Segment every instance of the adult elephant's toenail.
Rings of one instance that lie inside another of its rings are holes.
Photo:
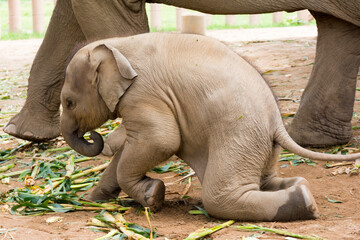
[[[8,125],[3,129],[4,131],[5,132],[11,135],[11,134],[15,134],[16,132],[16,126],[14,124],[10,124]]]
[[[28,131],[27,131],[22,135],[25,137],[34,137],[34,134]]]

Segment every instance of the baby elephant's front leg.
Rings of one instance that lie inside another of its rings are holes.
[[[123,146],[120,147],[122,148],[120,148],[112,159],[109,165],[104,172],[98,184],[94,190],[91,193],[88,198],[88,199],[93,201],[102,200],[106,201],[107,200],[118,197],[119,193],[120,193],[121,189],[117,181],[117,168],[119,160],[121,157],[123,150]]]
[[[131,115],[124,116],[124,122],[126,129],[127,137],[122,154],[117,167],[117,179],[119,185],[125,193],[140,203],[145,207],[150,207],[152,211],[156,211],[160,209],[164,200],[165,194],[165,185],[161,180],[153,179],[146,176],[146,172],[155,166],[171,157],[178,151],[180,144],[180,135],[177,123],[171,111],[166,109],[160,111],[149,109],[149,107],[145,107],[135,112]]]
[[[102,149],[102,154],[106,156],[112,156],[124,145],[126,138],[126,130],[125,128],[121,123],[113,132],[109,134],[109,136],[105,139],[104,146],[103,151]]]

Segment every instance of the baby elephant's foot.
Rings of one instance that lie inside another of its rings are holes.
[[[148,178],[150,179],[143,185],[144,199],[144,207],[150,207],[151,211],[155,212],[160,210],[163,204],[165,196],[165,186],[163,182],[163,181],[156,179],[152,179]]]
[[[318,209],[314,198],[310,190],[306,185],[309,184],[300,184],[293,187],[289,188],[290,192],[288,194],[289,198],[287,202],[282,206],[278,210],[276,217],[273,219],[276,221],[284,221],[301,220],[314,219],[318,218],[319,212],[318,214]]]
[[[96,187],[90,194],[87,198],[88,199],[92,201],[107,201],[111,199],[117,198],[121,190],[120,188],[115,190],[109,191],[105,190],[100,187]]]

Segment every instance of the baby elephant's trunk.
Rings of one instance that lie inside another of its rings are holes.
[[[69,127],[67,123],[64,123],[67,121],[61,121],[61,128],[62,134],[65,140],[70,146],[71,147],[79,153],[86,156],[92,157],[97,155],[100,154],[103,149],[104,145],[104,143],[101,135],[95,131],[91,131],[90,137],[93,141],[93,143],[91,143],[86,140],[85,140],[83,136],[79,136],[79,131],[77,127]],[[77,124],[73,124],[74,126]]]

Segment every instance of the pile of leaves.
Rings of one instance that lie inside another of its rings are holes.
[[[65,147],[62,138],[55,141],[37,144],[29,143],[20,144],[17,148],[7,149],[0,152],[0,178],[3,184],[8,184],[13,181],[17,181],[20,186],[12,189],[7,192],[1,193],[0,200],[1,209],[8,209],[12,214],[31,215],[40,215],[52,212],[64,213],[71,211],[104,211],[111,212],[115,214],[122,214],[131,208],[123,204],[131,201],[131,199],[115,199],[107,203],[93,202],[85,199],[86,191],[98,183],[103,171],[109,164],[109,160],[103,160],[95,157],[91,158],[80,155],[66,145]],[[135,224],[128,224],[126,227],[130,233],[123,236],[128,236],[131,232],[138,231],[143,228]],[[101,131],[103,135],[106,134],[106,130]],[[143,235],[149,231],[144,229]]]
[[[93,202],[86,199],[87,190],[97,184],[103,171],[109,164],[110,160],[106,160],[94,157],[85,157],[77,153],[65,144],[61,137],[54,141],[38,144],[25,142],[12,149],[7,149],[0,152],[0,179],[3,184],[9,184],[17,181],[20,187],[14,188],[6,192],[1,193],[0,198],[0,205],[3,210],[9,210],[12,214],[29,215],[41,215],[52,212],[64,213],[71,211],[96,211],[101,212],[92,220],[90,225],[95,225],[96,230],[106,232],[106,238],[110,236],[120,239],[127,237],[134,239],[144,239],[156,237],[156,232],[133,223],[127,223],[124,219],[124,214],[131,208],[130,205],[134,205],[134,201],[128,197],[115,199],[109,202],[104,203],[100,202]],[[182,160],[171,161],[162,166],[156,167],[151,171],[159,173],[174,172],[178,175],[188,175],[191,171]],[[102,135],[107,135],[119,123],[108,123],[102,127],[99,131]],[[116,219],[112,224],[109,219]],[[122,219],[121,225],[118,219]]]

